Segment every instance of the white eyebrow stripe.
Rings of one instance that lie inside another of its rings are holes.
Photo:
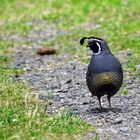
[[[92,39],[96,41],[103,42],[101,40],[97,39]]]

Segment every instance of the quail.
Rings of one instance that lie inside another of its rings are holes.
[[[83,45],[85,40],[88,40],[87,47],[91,48],[90,49],[93,53],[91,58],[90,63],[88,67],[86,77],[86,81],[88,88],[92,95],[93,96],[97,96],[99,102],[100,108],[101,109],[102,109],[101,102],[101,97],[105,95],[107,95],[107,99],[109,104],[110,110],[111,108],[111,100],[110,102],[111,97],[117,93],[121,86],[123,81],[123,72],[122,67],[120,63],[117,59],[111,52],[106,41],[103,39],[95,37],[84,37],[80,39],[80,44]]]

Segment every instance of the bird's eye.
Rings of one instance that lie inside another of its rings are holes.
[[[100,54],[101,48],[100,44],[96,42],[93,47],[92,50],[95,55]]]

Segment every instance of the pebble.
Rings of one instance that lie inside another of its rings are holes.
[[[128,127],[122,127],[121,126],[120,131],[126,132],[125,133],[129,131],[131,129]]]
[[[118,118],[114,120],[114,124],[119,124],[123,122],[123,119],[122,118]]]
[[[66,82],[66,84],[68,84],[72,82],[72,79],[68,79]]]
[[[89,101],[83,101],[83,103],[81,104],[85,105],[89,104]]]

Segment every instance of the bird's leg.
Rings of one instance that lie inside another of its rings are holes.
[[[112,97],[108,96],[107,97],[109,105],[109,108],[112,109],[111,104],[110,98]]]
[[[98,95],[99,106],[100,104],[100,108],[102,111],[101,100],[100,101],[101,97],[99,96]]]

